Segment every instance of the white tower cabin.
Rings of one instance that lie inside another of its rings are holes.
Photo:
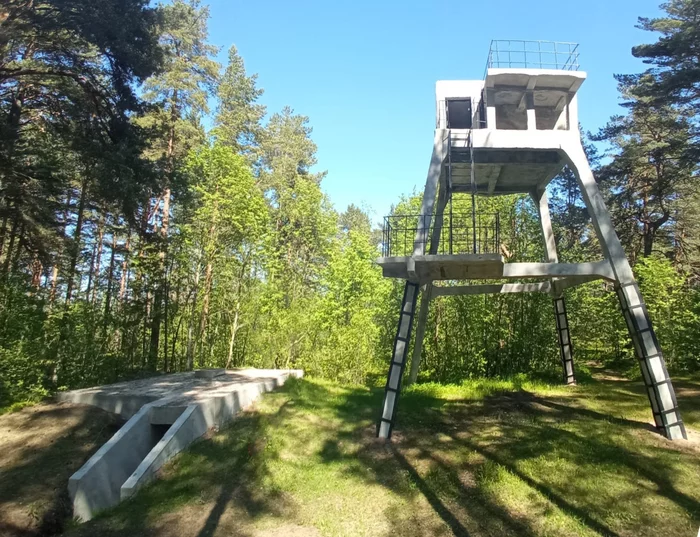
[[[385,221],[382,256],[378,261],[385,277],[404,279],[406,283],[377,435],[386,439],[391,436],[419,293],[421,297],[410,375],[412,382],[417,377],[429,304],[436,297],[450,295],[525,292],[549,293],[553,302],[565,384],[575,384],[572,350],[563,290],[587,282],[600,279],[613,281],[640,365],[657,429],[671,440],[687,438],[667,369],[646,307],[586,157],[578,127],[577,92],[587,75],[579,70],[577,44],[534,41],[492,41],[484,80],[438,81],[436,85],[436,129],[420,215],[387,217]],[[480,215],[472,202],[472,214],[457,223],[444,212],[453,193],[468,192],[474,197],[521,193],[529,194],[539,210],[547,258],[537,263],[505,263],[500,253],[499,218]],[[570,264],[559,263],[545,188],[567,166],[575,174],[605,258],[595,262]],[[446,280],[528,280],[532,283],[460,285],[439,285]]]

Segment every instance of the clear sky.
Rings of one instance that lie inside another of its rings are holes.
[[[478,1],[470,0],[355,0],[351,1],[323,0],[211,0],[210,41],[226,49],[234,43],[244,59],[248,73],[259,73],[259,86],[266,91],[261,101],[271,113],[289,104],[297,113],[309,116],[318,150],[318,171],[328,170],[323,186],[337,210],[343,210],[351,202],[371,209],[376,222],[401,195],[423,187],[432,149],[435,80],[448,79],[480,79],[483,75],[491,39],[524,39],[580,42],[580,64],[589,75],[579,94],[580,119],[584,129],[595,131],[620,109],[613,73],[639,73],[644,65],[630,55],[632,45],[655,40],[654,35],[634,28],[638,16],[656,17],[660,0],[538,0],[534,2],[519,0]]]

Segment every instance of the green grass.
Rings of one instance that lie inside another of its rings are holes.
[[[670,443],[650,429],[648,403],[639,383],[625,380],[591,380],[583,386],[568,388],[519,379],[508,381],[469,381],[457,386],[420,385],[407,390],[399,402],[399,419],[392,444],[375,440],[375,418],[381,403],[381,390],[347,387],[314,380],[290,381],[283,389],[263,397],[255,411],[247,413],[210,439],[197,443],[167,466],[159,480],[125,503],[72,530],[71,535],[133,536],[137,535],[346,536],[492,535],[617,535],[624,536],[666,535],[695,537],[700,523],[700,453],[697,442]],[[688,377],[676,381],[685,422],[692,428],[700,427],[700,380]]]
[[[20,401],[5,405],[6,406],[0,406],[0,415],[8,413],[12,413],[17,412],[23,409],[37,404],[37,401],[28,400],[24,401]]]

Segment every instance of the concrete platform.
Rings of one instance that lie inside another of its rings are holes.
[[[582,263],[504,263],[503,257],[498,254],[460,254],[458,255],[424,255],[380,258],[376,261],[382,268],[384,277],[410,280],[412,275],[408,271],[409,262],[413,262],[415,269],[415,276],[421,284],[435,281],[454,280],[525,279],[566,278],[574,285],[600,278],[613,281],[614,277],[610,263],[605,260]]]
[[[89,520],[99,511],[110,507],[131,496],[141,487],[154,478],[157,471],[162,465],[212,428],[221,426],[250,405],[262,394],[282,385],[290,377],[302,378],[303,370],[240,369],[236,370],[208,370],[173,374],[62,393],[57,397],[60,401],[92,405],[115,413],[127,420],[124,426],[69,479],[69,491],[73,505],[73,515],[82,520]]]
[[[502,255],[496,254],[460,254],[458,255],[430,255],[414,256],[416,274],[421,281],[482,279],[495,279],[501,277],[504,263]],[[377,263],[382,267],[384,277],[408,279],[408,262],[412,256],[402,256],[400,257],[386,257],[378,259]]]

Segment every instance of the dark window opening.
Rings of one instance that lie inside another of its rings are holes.
[[[482,129],[487,127],[487,114],[486,109],[485,94],[483,89],[481,95],[481,100],[478,107],[478,128]]]
[[[470,98],[465,99],[449,99],[446,101],[447,121],[447,129],[472,129],[472,103]]]

